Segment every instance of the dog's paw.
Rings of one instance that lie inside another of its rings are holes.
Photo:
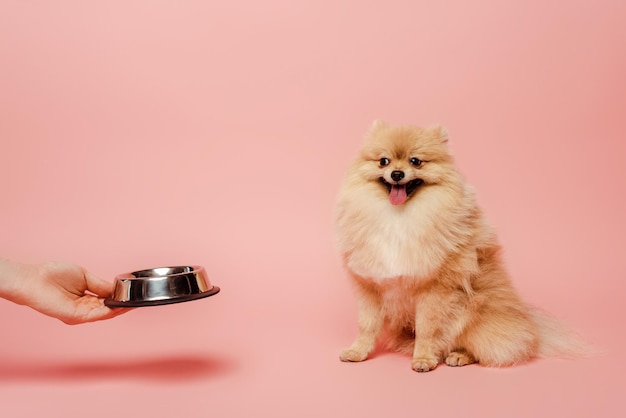
[[[463,366],[474,363],[475,361],[473,357],[467,353],[463,352],[452,352],[446,357],[445,362],[448,366],[457,367]]]
[[[413,358],[412,363],[412,369],[417,372],[427,372],[435,369],[439,363],[439,359],[432,357],[420,357],[416,358]]]
[[[353,348],[349,348],[344,350],[340,354],[340,360],[346,362],[358,362],[363,361],[367,359],[368,353]]]

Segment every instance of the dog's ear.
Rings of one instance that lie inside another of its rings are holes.
[[[389,127],[389,125],[384,121],[380,119],[376,119],[372,124],[370,128],[369,133],[370,135],[382,129]]]
[[[449,136],[447,131],[443,126],[439,125],[436,125],[430,128],[430,129],[434,136],[442,143],[447,143],[449,139]]]

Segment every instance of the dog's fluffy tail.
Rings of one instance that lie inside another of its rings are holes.
[[[586,357],[599,354],[597,350],[582,339],[573,331],[555,318],[536,308],[530,308],[531,319],[535,322],[537,328],[539,340],[539,344],[537,356],[541,358],[555,357],[568,358],[575,358]]]

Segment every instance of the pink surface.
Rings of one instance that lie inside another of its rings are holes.
[[[360,2],[267,0],[202,2],[4,2],[0,7],[0,178],[3,194],[0,210],[0,256],[26,262],[60,259],[80,263],[101,277],[113,278],[116,273],[162,265],[202,263],[222,293],[207,300],[139,310],[106,322],[72,327],[1,300],[2,340],[0,347],[0,415],[4,417],[219,416],[369,416],[592,417],[624,416],[624,295],[626,290],[623,237],[626,233],[624,110],[626,106],[626,5],[625,1],[461,2]],[[513,278],[524,298],[561,318],[605,352],[598,357],[573,361],[549,359],[510,369],[440,368],[427,375],[412,373],[408,357],[382,352],[363,364],[342,364],[337,356],[356,334],[355,304],[346,276],[333,249],[333,205],[340,180],[372,120],[381,116],[393,123],[444,124],[450,132],[452,149],[501,239]]]

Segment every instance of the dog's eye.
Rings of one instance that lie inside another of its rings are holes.
[[[379,160],[379,163],[381,167],[382,167],[386,166],[390,164],[390,160],[387,158],[384,157]]]
[[[418,167],[422,165],[423,162],[419,159],[415,157],[411,157],[409,161],[411,165]]]

